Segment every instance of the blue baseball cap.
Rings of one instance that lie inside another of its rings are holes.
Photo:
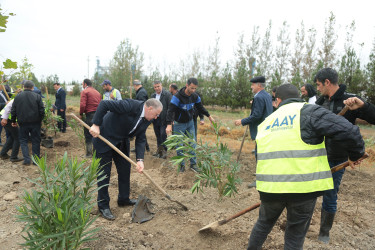
[[[111,85],[111,82],[108,80],[104,80],[101,84],[102,86],[107,84],[110,85]]]

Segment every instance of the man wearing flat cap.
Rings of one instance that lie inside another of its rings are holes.
[[[266,117],[272,113],[273,111],[272,103],[272,99],[270,95],[264,90],[265,86],[265,76],[258,76],[250,79],[251,84],[251,88],[254,95],[254,98],[252,104],[251,113],[249,117],[242,119],[235,120],[235,126],[243,125],[241,126],[249,125],[251,138],[253,140],[255,140],[257,133],[257,129],[258,125],[264,121]]]

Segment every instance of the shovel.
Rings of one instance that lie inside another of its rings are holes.
[[[242,215],[259,207],[261,203],[258,203],[241,211],[225,219],[213,222],[207,225],[200,229],[199,230],[198,232],[202,232],[213,228],[219,226],[223,225],[236,218]],[[349,161],[347,161],[345,162],[340,164],[332,168],[331,169],[331,173],[333,173],[343,169],[349,166]],[[365,154],[358,160],[362,160],[368,158],[369,154],[365,152]]]
[[[156,186],[159,191],[162,192],[167,199],[180,205],[184,210],[188,210],[188,208],[184,205],[178,201],[171,198],[171,196],[167,194],[165,190],[164,190],[149,176],[145,170],[144,169],[142,173],[148,178],[148,179],[152,184]],[[133,161],[120,150],[116,147],[110,142],[102,136],[100,135],[98,135],[99,138],[114,150],[120,155],[128,161],[132,165],[136,167],[137,167],[137,164]],[[89,126],[75,115],[72,113],[71,112],[71,116],[76,120],[83,126],[89,130],[90,128]]]

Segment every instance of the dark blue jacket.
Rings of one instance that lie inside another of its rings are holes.
[[[131,137],[136,136],[135,144],[136,152],[136,159],[144,159],[144,153],[146,140],[145,133],[147,128],[150,124],[150,121],[143,119],[132,134],[129,134],[135,126],[139,119],[142,113],[144,104],[140,101],[129,99],[125,99],[123,100],[109,100],[101,101],[98,107],[92,122],[96,125],[100,126],[100,134],[116,146],[119,146],[123,140],[127,140]],[[93,138],[93,144],[96,151],[100,153],[104,153],[112,149],[110,147],[98,138]]]
[[[273,111],[272,101],[272,97],[263,89],[254,97],[252,105],[251,112],[250,116],[241,120],[241,124],[244,126],[245,125],[249,125],[250,129],[251,139],[255,140],[257,133],[257,129],[258,125],[264,121],[266,117],[272,113]]]
[[[208,111],[204,108],[202,104],[201,99],[197,93],[194,93],[189,96],[185,94],[186,87],[182,87],[172,98],[168,109],[167,116],[167,124],[169,125],[176,121],[182,123],[186,123],[192,120],[194,115],[194,108],[196,107],[197,111],[209,117],[210,115]]]
[[[66,91],[65,93],[64,89],[61,88],[56,92],[55,97],[56,97],[55,106],[57,110],[63,109],[66,110]]]

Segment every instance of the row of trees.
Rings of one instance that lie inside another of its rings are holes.
[[[274,40],[273,31],[273,24],[270,20],[263,34],[259,26],[254,26],[249,36],[243,34],[239,36],[233,59],[223,63],[221,59],[220,38],[217,34],[214,44],[204,51],[197,49],[175,64],[154,65],[150,59],[150,65],[144,66],[144,54],[127,39],[120,43],[105,75],[100,76],[96,74],[94,78],[95,82],[100,82],[106,78],[110,79],[115,86],[121,89],[123,93],[128,94],[131,77],[141,79],[149,93],[153,92],[151,83],[155,80],[161,80],[166,87],[171,83],[175,83],[180,87],[184,86],[188,78],[192,76],[198,78],[200,85],[199,90],[203,96],[206,104],[220,105],[235,108],[249,107],[249,100],[252,96],[249,80],[253,75],[265,75],[267,79],[267,90],[285,83],[291,83],[299,87],[306,83],[313,83],[313,78],[318,70],[325,67],[332,67],[338,71],[340,83],[346,84],[349,91],[365,97],[375,103],[375,42],[367,64],[362,64],[359,56],[363,47],[363,43],[356,46],[353,40],[356,30],[355,20],[345,27],[346,34],[342,52],[338,54],[337,42],[338,38],[336,18],[332,11],[324,23],[323,34],[320,34],[321,40],[317,40],[319,36],[316,28],[312,27],[306,28],[303,22],[298,26],[292,41],[289,23],[284,21]],[[131,66],[135,64],[136,68],[132,75]]]
[[[132,91],[131,86],[131,80],[140,79],[149,94],[153,92],[152,86],[153,80],[161,80],[165,87],[174,82],[180,87],[184,86],[189,77],[197,77],[200,85],[199,90],[204,99],[206,104],[219,105],[234,108],[249,107],[249,100],[252,96],[249,80],[253,75],[265,75],[268,83],[267,90],[285,83],[291,83],[299,87],[306,83],[313,83],[313,79],[317,71],[324,67],[333,67],[339,72],[339,82],[347,85],[349,91],[365,97],[371,102],[375,102],[375,41],[367,64],[362,64],[359,56],[364,43],[358,46],[354,45],[353,39],[356,29],[354,20],[345,27],[346,35],[343,49],[340,54],[336,44],[338,40],[336,18],[332,12],[324,24],[323,34],[319,34],[322,40],[318,40],[318,31],[313,27],[306,28],[303,22],[298,26],[292,41],[289,23],[285,21],[274,37],[273,32],[273,24],[270,20],[263,34],[259,26],[254,26],[249,35],[241,34],[238,39],[233,58],[225,62],[221,59],[220,36],[216,35],[214,44],[205,50],[197,49],[176,63],[165,63],[161,66],[149,60],[149,65],[145,66],[145,56],[138,46],[132,44],[130,40],[126,39],[120,43],[104,75],[97,72],[93,77],[94,87],[101,91],[100,83],[105,79],[111,80],[113,86],[121,90],[125,98],[129,97]],[[53,82],[59,81],[58,76],[52,75],[38,81],[32,73],[22,68],[30,69],[32,65],[25,58],[18,73],[11,77],[12,82],[18,82],[20,78],[33,80],[38,85],[47,86],[50,93],[54,93]],[[78,95],[80,88],[80,83],[72,82],[77,85],[74,89],[74,93]]]

